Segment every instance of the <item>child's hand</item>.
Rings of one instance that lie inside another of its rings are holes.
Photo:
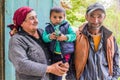
[[[50,38],[51,40],[55,40],[56,38],[56,33],[54,32],[50,34]]]
[[[60,35],[62,36],[58,36],[57,39],[59,41],[67,41],[67,39],[68,39],[66,35],[62,34]]]

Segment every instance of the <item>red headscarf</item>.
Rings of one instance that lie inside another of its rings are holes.
[[[22,7],[16,10],[13,17],[13,23],[15,24],[11,24],[7,26],[12,30],[15,28],[18,30],[21,25],[25,19],[28,13],[32,10],[33,10],[33,9],[27,6],[23,6],[25,7]]]

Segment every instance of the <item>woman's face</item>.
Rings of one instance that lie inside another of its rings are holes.
[[[33,32],[37,31],[38,25],[38,19],[35,11],[31,11],[31,12],[27,14],[25,21],[21,24],[23,30],[24,30],[29,33],[33,33]]]

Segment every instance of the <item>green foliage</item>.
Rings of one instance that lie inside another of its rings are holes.
[[[120,77],[117,79],[120,80]]]
[[[94,2],[96,2],[96,0],[71,0],[71,2],[72,8],[66,11],[67,14],[67,18],[70,22],[72,26],[73,24],[73,26],[77,27],[81,24],[86,21],[85,18],[86,7],[90,4]]]
[[[117,8],[116,4],[118,3],[114,3],[112,6],[107,9],[106,14],[106,18],[104,23],[107,27],[108,28],[112,31],[115,36],[116,39],[119,47],[120,47],[120,22],[119,24],[120,20],[120,16],[119,18],[120,14],[120,10]]]

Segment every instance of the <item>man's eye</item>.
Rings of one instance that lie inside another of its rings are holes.
[[[102,18],[101,14],[100,16],[99,14],[98,18]]]
[[[93,18],[95,16],[91,15],[89,16]]]

